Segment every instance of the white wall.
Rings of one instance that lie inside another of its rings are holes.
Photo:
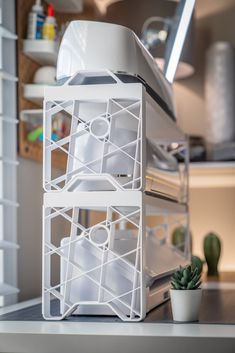
[[[25,300],[36,297],[41,295],[42,271],[42,208],[43,200],[42,177],[42,164],[32,161],[20,158],[20,164],[18,174],[18,198],[20,206],[18,216],[18,240],[20,247],[18,259],[18,279],[20,291],[19,300]],[[59,217],[53,224],[54,230],[56,234],[64,235],[66,231],[65,227],[66,225],[62,218]],[[54,271],[53,278],[58,277],[58,273]]]
[[[194,60],[195,74],[190,78],[179,81],[174,84],[174,90],[176,101],[179,124],[185,132],[192,134],[198,134],[203,136],[205,131],[205,126],[204,121],[205,117],[204,84],[204,75],[205,53],[210,44],[216,41],[228,41],[235,45],[234,25],[235,11],[235,0],[196,0],[195,23],[195,43]]]
[[[203,239],[206,234],[211,231],[216,232],[219,236],[222,242],[222,248],[221,259],[219,265],[220,270],[225,271],[235,271],[235,188],[232,189],[228,188],[221,188],[219,189],[194,189],[190,191],[190,220],[193,237],[193,253],[202,257],[203,257]]]
[[[41,292],[41,260],[42,246],[41,247],[42,232],[42,165],[32,161],[20,158],[20,163],[18,171],[18,199],[20,206],[18,216],[18,240],[20,247],[18,257],[18,281],[20,290],[19,299],[24,300],[39,296]]]
[[[203,136],[205,132],[204,74],[205,52],[211,43],[218,41],[229,41],[235,45],[234,25],[235,11],[235,0],[196,0],[196,24],[195,69],[195,75],[185,80],[179,81],[174,84],[174,90],[178,113],[177,117],[181,127],[186,133],[193,134],[197,134]],[[204,235],[210,231],[214,231],[218,233],[222,240],[223,250],[220,265],[220,270],[231,270],[235,271],[235,239],[234,235],[235,225],[235,219],[234,215],[235,205],[235,188],[224,188],[222,189],[195,189],[190,192],[191,228],[193,235],[194,253],[203,256],[202,246]]]

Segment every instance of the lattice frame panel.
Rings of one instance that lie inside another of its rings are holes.
[[[139,321],[146,315],[143,306],[143,273],[142,254],[143,250],[142,213],[140,207],[132,206],[112,206],[103,208],[105,215],[102,221],[88,227],[78,221],[81,209],[77,207],[45,207],[44,212],[44,242],[43,247],[44,269],[43,292],[43,314],[46,319],[62,319],[69,315],[82,305],[98,305],[107,306],[113,314],[118,316],[124,321]],[[69,224],[69,235],[61,237],[59,241],[57,235],[53,241],[52,221],[58,217],[63,217]],[[60,275],[56,282],[52,281],[53,271],[53,262],[52,258],[55,254],[58,258],[56,265]],[[50,309],[54,299],[60,302],[60,313],[52,314]],[[131,229],[132,238],[130,238],[130,232],[121,230],[123,223]],[[108,236],[98,244],[97,239],[105,235]],[[98,238],[94,240],[94,234],[98,229]],[[77,297],[73,295],[77,292]]]
[[[44,103],[45,145],[44,158],[44,187],[45,191],[56,191],[65,190],[67,185],[79,175],[89,174],[93,175],[110,174],[118,183],[122,190],[128,189],[137,190],[141,188],[142,182],[142,164],[141,149],[142,127],[142,103],[140,99],[131,99],[111,98],[106,101],[101,102],[72,100],[63,101],[55,100],[46,100]],[[52,139],[53,133],[53,122],[59,115],[63,115],[70,119],[70,126],[66,135],[56,141]],[[54,177],[51,165],[53,152],[58,150],[65,154],[67,162],[63,171]]]

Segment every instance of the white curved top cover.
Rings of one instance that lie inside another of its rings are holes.
[[[138,75],[147,82],[147,84],[153,88],[155,92],[159,94],[164,101],[168,104],[169,108],[173,111],[171,86],[165,78],[149,52],[148,52],[134,32],[127,28],[119,25],[92,21],[72,21],[66,30],[61,43],[58,56],[57,67],[57,80],[67,77],[69,77],[79,71],[85,70],[88,71],[98,71],[108,69],[114,72],[120,71],[131,74]]]

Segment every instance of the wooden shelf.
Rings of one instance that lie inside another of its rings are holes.
[[[83,0],[65,0],[67,1],[59,0],[47,0],[45,1],[49,4],[50,3],[54,5],[56,11],[63,13],[81,13],[83,10]]]
[[[56,65],[57,56],[58,50],[58,43],[53,41],[47,40],[29,40],[27,39],[23,41],[23,53],[37,63],[41,65]]]
[[[42,142],[39,141],[31,142],[27,140],[27,122],[21,120],[20,125],[20,155],[25,158],[33,160],[38,162],[42,162],[43,156]],[[60,151],[55,151],[53,155],[52,162],[52,166],[57,169],[65,169],[66,163],[67,163],[67,159],[64,153]]]
[[[27,133],[28,135],[27,123],[32,122],[36,125],[41,125],[40,121],[42,114],[39,110],[39,106],[42,102],[43,92],[43,88],[34,86],[33,84],[26,87],[24,83],[29,83],[33,82],[34,75],[41,65],[45,65],[56,66],[59,43],[57,42],[45,40],[30,40],[26,39],[27,29],[27,23],[26,19],[36,0],[19,0],[17,3],[17,31],[19,40],[18,51],[18,56],[19,88],[18,92],[20,117],[19,130],[19,153],[21,157],[41,162],[42,160],[42,143],[38,141],[34,142],[27,141]],[[85,4],[82,13],[79,13],[83,0],[70,0],[66,1],[58,0],[51,0],[56,10],[56,18],[59,30],[66,22],[77,20],[92,20],[96,19],[97,11],[93,4]],[[66,156],[63,152],[55,151],[53,159],[53,166],[58,169],[64,168]],[[9,32],[3,30],[3,36],[9,36],[13,35]],[[11,79],[15,77],[10,77],[4,73],[4,78]],[[34,91],[27,92],[27,88]],[[64,9],[70,13],[65,13]],[[1,79],[1,71],[0,76]]]
[[[189,184],[190,188],[214,188],[235,187],[235,162],[204,162],[200,163],[191,163],[189,170]]]
[[[37,125],[41,125],[43,117],[43,109],[31,109],[21,111],[20,118],[20,154],[22,157],[37,161],[38,162],[42,162],[43,154],[43,147],[41,141],[36,141],[32,142],[27,140],[27,136],[28,132],[27,125],[29,123],[33,123]],[[54,151],[52,159],[52,164],[54,168],[59,169],[64,169],[66,165],[67,161],[66,154],[61,151]]]

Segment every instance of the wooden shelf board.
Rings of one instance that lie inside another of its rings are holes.
[[[83,1],[81,0],[67,0],[66,2],[59,0],[46,0],[47,3],[52,3],[54,6],[56,11],[63,13],[73,13],[78,14],[82,12],[83,10]]]
[[[42,146],[42,142],[37,141],[35,142],[30,142],[24,139],[20,144],[20,153],[21,157],[27,158],[38,162],[42,162],[43,156]],[[66,165],[67,161],[66,157],[64,153],[59,151],[55,151],[53,155],[52,162],[52,167],[60,170],[64,170]]]
[[[204,162],[200,163],[190,163],[189,172],[189,184],[190,188],[212,188],[235,187],[235,162]]]

